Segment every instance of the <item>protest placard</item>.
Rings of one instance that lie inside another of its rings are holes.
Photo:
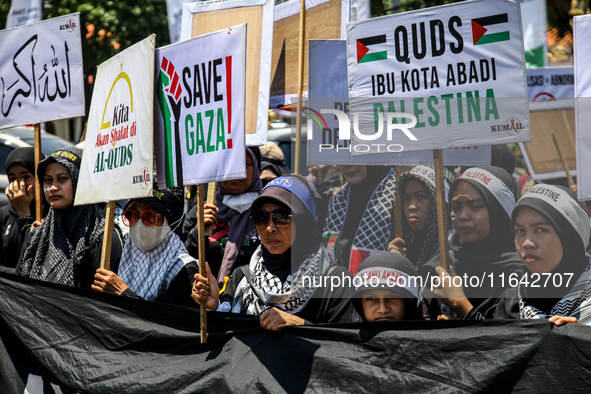
[[[43,12],[41,0],[12,0],[6,23],[6,29],[7,29],[32,23],[42,20]]]
[[[531,101],[536,102],[572,99],[574,96],[574,67],[549,67],[547,68],[537,68],[527,69],[527,75],[528,93]]]
[[[276,107],[291,104],[291,99],[297,96],[298,69],[296,66],[298,58],[298,47],[300,0],[292,0],[275,6],[273,41],[273,53],[271,71],[270,107]],[[346,0],[306,0],[305,5],[305,38],[310,39],[336,39],[345,38],[346,32],[346,23],[350,22],[350,2]],[[303,93],[308,90],[308,46],[304,45]]]
[[[216,32],[207,34],[161,48],[156,51],[155,128],[156,156],[159,186],[164,187],[199,184],[246,177],[245,162],[245,109],[246,23]]]
[[[575,123],[574,104],[572,100],[568,100],[537,102],[530,103],[530,115],[532,138],[531,142],[519,143],[529,173],[534,180],[545,180],[557,178],[562,178],[566,176],[558,151],[553,140],[553,132],[558,136],[559,144],[565,157],[567,164],[573,175],[575,175],[576,163]]]
[[[98,66],[86,133],[86,140],[74,205],[79,205],[142,197],[152,196],[153,168],[153,115],[155,34],[121,52]]]
[[[246,144],[250,146],[264,145],[267,141],[267,136],[271,63],[273,36],[273,22],[274,2],[270,0],[237,0],[233,1],[210,1],[185,4],[183,9],[181,33],[181,41],[195,36],[213,32],[244,23],[246,23],[248,28],[247,45],[248,58],[246,65],[246,73],[249,77],[246,83],[246,95],[243,103],[247,109],[245,116]]]
[[[308,164],[327,164],[348,165],[352,164],[373,165],[408,165],[433,164],[433,155],[431,151],[393,152],[376,155],[364,155],[352,156],[350,140],[339,139],[339,121],[334,114],[322,113],[323,109],[339,110],[348,115],[349,111],[349,104],[347,94],[347,85],[346,40],[309,40],[309,96],[306,104],[307,128]],[[448,149],[443,151],[444,164],[449,165],[470,166],[490,164],[491,156],[491,150],[489,146]]]
[[[577,174],[578,196],[579,200],[591,200],[591,172],[587,170],[591,167],[591,133],[589,133],[589,126],[591,123],[591,73],[588,67],[591,61],[591,55],[588,49],[588,44],[591,39],[591,15],[578,16],[573,18],[574,50],[575,98],[576,142]]]
[[[75,13],[12,29],[0,31],[0,81],[2,92],[0,99],[0,128],[36,123],[85,115],[82,50],[80,31],[80,15]]]
[[[408,151],[497,144],[530,140],[530,131],[523,45],[519,4],[505,1],[470,1],[388,16],[349,24],[347,41],[350,108],[358,125],[351,134],[354,155],[380,153],[378,144],[400,144]],[[400,116],[402,112],[409,113],[412,117]]]

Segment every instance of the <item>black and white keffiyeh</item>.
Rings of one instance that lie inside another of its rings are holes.
[[[133,292],[145,300],[153,301],[159,298],[164,298],[171,283],[185,265],[196,260],[188,254],[183,243],[176,233],[171,232],[163,242],[155,248],[147,252],[142,251],[128,236],[123,249],[118,275],[128,286]]]
[[[80,278],[76,277],[76,267],[84,257],[86,253],[99,241],[103,234],[105,217],[104,212],[96,205],[75,206],[71,205],[64,209],[50,209],[42,224],[32,234],[32,238],[20,264],[20,274],[26,277],[71,286],[80,286]],[[39,181],[42,185],[46,169],[50,163],[57,163],[65,166],[70,174],[75,197],[82,152],[79,148],[67,147],[56,151],[50,156],[39,163],[38,172]]]
[[[522,297],[523,290],[521,285],[518,292],[519,296],[520,319],[547,319],[555,315],[576,317],[579,324],[583,324],[587,325],[591,324],[591,264],[590,264],[576,282],[574,286],[562,299],[555,304],[549,314],[541,310],[530,304],[528,299]]]
[[[386,251],[388,243],[391,238],[391,232],[393,228],[396,186],[396,178],[395,171],[392,167],[383,179],[378,183],[366,204],[365,208],[351,244],[351,252],[358,251],[359,255],[366,258],[375,251]],[[329,210],[323,235],[324,243],[332,259],[342,265],[338,260],[336,249],[337,241],[340,233],[343,232],[345,223],[351,204],[359,204],[364,202],[350,200],[351,186],[348,182],[334,197],[329,206]],[[354,274],[361,261],[350,256],[348,269]]]
[[[289,275],[284,282],[268,271],[264,264],[262,246],[260,246],[253,255],[248,268],[249,272],[240,282],[236,290],[232,304],[229,308],[223,304],[219,310],[230,311],[234,313],[245,313],[258,316],[271,307],[276,307],[291,314],[296,314],[304,308],[316,289],[313,284],[320,284],[322,278],[328,271],[330,264],[330,258],[325,248],[321,246],[317,252],[312,254],[302,263],[297,271]]]

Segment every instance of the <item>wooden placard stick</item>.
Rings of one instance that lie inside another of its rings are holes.
[[[400,195],[401,191],[399,188],[399,179],[401,175],[402,171],[402,166],[395,166],[396,179],[395,200],[395,219],[394,234],[394,238],[402,237],[402,215],[403,209]]]
[[[435,149],[433,152],[436,187],[436,204],[438,224],[439,241],[441,261],[441,267],[449,273],[449,249],[447,225],[447,221],[445,195],[445,185],[443,159],[443,154],[441,149]]]
[[[215,200],[217,188],[217,182],[209,182],[208,186],[207,203],[211,204],[215,204],[216,202]],[[209,224],[205,226],[204,235],[205,236],[210,236],[212,235],[212,231],[213,225]]]
[[[37,174],[37,169],[38,165],[41,160],[41,137],[40,124],[38,123],[34,125],[34,149],[35,171],[35,202],[36,216],[35,220],[40,222],[43,217],[43,196],[41,186]]]
[[[565,158],[558,140],[555,132],[552,132],[554,143],[556,147],[562,166],[564,171],[565,171],[567,178],[567,183],[569,187],[575,184],[575,183],[570,173],[570,172],[566,158]]]
[[[106,210],[105,227],[103,237],[103,243],[102,248],[100,268],[110,270],[110,263],[112,244],[112,240],[114,225],[114,218],[116,203],[116,201],[109,201],[106,205]]]
[[[294,174],[300,174],[301,129],[302,98],[304,65],[304,52],[305,4],[305,0],[300,0],[300,18],[299,33],[298,56],[298,82],[297,105],[296,133],[295,159],[294,164]]]
[[[204,209],[197,209],[197,217],[198,233],[200,236],[200,240],[198,248],[199,272],[203,277],[207,277],[206,271],[205,252],[205,245],[203,241],[204,227]],[[206,302],[200,302],[200,331],[201,343],[207,343],[207,309]],[[204,207],[204,187],[202,183],[197,186],[197,201],[198,207]]]

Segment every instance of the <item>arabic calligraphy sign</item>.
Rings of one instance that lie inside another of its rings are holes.
[[[0,128],[11,127],[25,124],[36,123],[85,115],[82,52],[80,26],[80,13],[75,13],[12,29],[0,31]]]

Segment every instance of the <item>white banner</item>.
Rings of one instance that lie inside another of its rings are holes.
[[[126,199],[152,196],[153,172],[153,119],[155,34],[147,38],[121,52],[98,66],[86,133],[86,140],[76,195],[75,205],[80,205]]]
[[[459,3],[357,22],[349,24],[347,40],[349,93],[351,110],[357,118],[358,126],[351,133],[353,155],[378,153],[377,144],[402,145],[405,151],[426,150],[527,141],[531,139],[529,119],[525,65],[519,5],[513,2],[497,0],[484,0]],[[412,117],[404,116],[400,113],[410,113]]]
[[[42,0],[12,0],[11,6],[6,23],[6,29],[21,26],[32,23],[37,22],[42,20]]]
[[[256,105],[256,125],[253,129],[247,128],[246,142],[247,146],[258,146],[267,144],[268,114],[269,108],[271,69],[273,37],[274,0],[244,0],[218,1],[214,0],[184,4],[183,8],[181,34],[181,41],[191,38],[193,34],[195,14],[213,11],[232,11],[234,19],[239,19],[240,8],[246,8],[245,14],[253,15],[249,12],[258,7],[262,8],[262,15],[259,15],[249,28],[249,37],[260,37],[259,45],[255,43],[253,38],[248,38],[249,42],[246,46],[260,50],[260,54],[249,53],[249,64],[258,74],[258,86],[248,86],[246,101],[252,100],[252,104],[249,108],[249,112],[255,111]],[[230,24],[235,25],[245,21]],[[212,16],[212,20],[217,18]]]
[[[536,68],[527,70],[527,76],[528,90],[530,101],[536,102],[551,101],[563,99],[572,99],[574,96],[574,67],[552,67],[550,68]]]
[[[591,123],[591,70],[588,68],[591,63],[591,54],[588,49],[588,45],[591,40],[591,15],[573,17],[574,51],[575,99],[576,143],[578,200],[591,200],[591,150],[591,133],[588,128]]]
[[[155,132],[157,169],[159,186],[169,187],[245,178],[245,117],[246,23],[226,29],[197,37],[156,50]]]
[[[180,40],[182,21],[183,4],[191,2],[195,2],[190,0],[166,0],[167,4],[167,10],[169,30],[170,42],[173,43],[179,42]]]
[[[408,165],[433,164],[433,151],[425,151],[389,153],[375,155],[351,155],[351,145],[349,140],[339,139],[339,123],[337,117],[332,114],[321,114],[322,109],[336,109],[349,115],[349,104],[347,94],[347,57],[345,40],[309,40],[309,79],[308,83],[310,94],[306,107],[305,113],[308,118],[307,127],[308,164],[331,164],[342,165],[353,164],[376,165]],[[489,165],[491,160],[491,146],[474,147],[450,149],[443,150],[444,164],[466,166]]]
[[[75,13],[12,29],[0,31],[0,110],[0,128],[11,127],[85,115],[84,83],[79,13]]]

